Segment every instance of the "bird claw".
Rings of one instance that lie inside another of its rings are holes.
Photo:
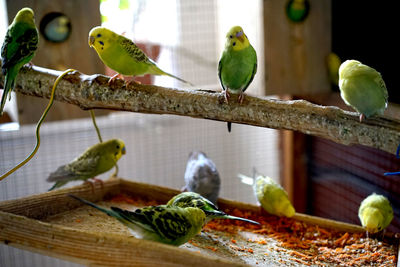
[[[244,95],[242,91],[241,91],[238,98],[238,103],[241,104],[243,103],[244,99]]]
[[[228,104],[229,103],[230,95],[227,89],[225,91],[225,95],[224,93],[225,97],[225,102]]]
[[[118,73],[114,75],[109,79],[108,83],[110,86],[114,83],[117,78],[124,80],[124,79],[123,75],[122,75]]]
[[[126,87],[129,87],[132,83],[137,85],[141,85],[141,82],[140,81],[136,81],[133,79],[130,80],[126,82]]]
[[[95,177],[91,179],[95,182],[93,183],[100,183],[100,186],[102,190],[104,188],[104,184],[102,180]]]
[[[95,183],[100,183],[101,189],[105,188],[104,187],[103,181],[99,179],[94,177],[95,178],[91,178],[92,181],[93,179],[93,182],[89,180],[86,180],[85,183],[89,184],[91,186],[91,190],[94,195],[95,185]]]
[[[360,114],[360,118],[359,116],[360,123],[365,119],[365,115],[364,114]]]
[[[24,65],[24,66],[30,69],[32,69],[32,68],[34,65],[31,61],[27,63]]]

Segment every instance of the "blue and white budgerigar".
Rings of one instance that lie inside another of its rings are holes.
[[[185,184],[182,191],[187,191],[199,193],[201,195],[211,201],[215,204],[217,201],[220,189],[221,180],[217,169],[214,163],[211,159],[206,156],[206,154],[200,151],[192,151],[189,155],[184,176]]]
[[[388,93],[384,82],[380,73],[374,69],[356,60],[347,60],[342,63],[339,69],[339,85],[341,96],[345,103],[353,108],[360,113],[360,123],[366,117],[377,115],[383,115],[388,103]]]
[[[226,102],[229,102],[230,92],[239,94],[238,102],[242,103],[244,99],[244,95],[243,93],[248,87],[253,80],[257,70],[257,55],[255,50],[252,46],[243,30],[241,26],[234,26],[229,31],[226,36],[225,48],[221,56],[218,67],[218,75],[223,91],[224,89]],[[231,123],[228,121],[228,131],[231,131]]]
[[[205,223],[205,214],[201,209],[190,207],[186,208],[176,207],[169,207],[164,205],[139,208],[134,211],[130,211],[114,207],[107,209],[99,206],[93,203],[73,195],[69,195],[69,196],[103,212],[108,215],[115,218],[123,224],[127,226],[134,237],[178,246],[184,244],[201,231],[202,228]]]
[[[26,7],[21,9],[14,18],[13,22],[9,25],[1,50],[2,72],[5,76],[4,89],[2,96],[0,107],[0,117],[3,113],[3,111],[8,95],[11,99],[11,92],[14,88],[17,75],[22,66],[30,62],[34,55],[38,45],[38,31],[35,25],[34,14],[32,9]]]
[[[199,194],[194,192],[184,192],[175,196],[167,202],[167,206],[174,207],[180,207],[184,208],[191,207],[195,207],[200,209],[204,211],[206,216],[206,223],[213,219],[229,219],[242,221],[254,224],[259,224],[258,222],[251,220],[235,216],[230,215],[220,210],[210,201]]]

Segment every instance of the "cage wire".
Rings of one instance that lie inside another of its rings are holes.
[[[202,150],[214,161],[221,176],[221,188],[220,197],[251,203],[257,203],[251,187],[241,183],[237,177],[238,173],[251,175],[254,166],[261,173],[279,179],[279,154],[276,130],[233,124],[232,132],[228,134],[225,122],[221,122],[168,115],[154,115],[123,112],[114,112],[109,115],[96,118],[104,140],[120,137],[126,143],[127,153],[118,161],[120,178],[180,189],[184,184],[183,178],[189,153],[194,150]],[[217,72],[218,61],[224,47],[226,33],[233,25],[241,25],[258,53],[258,72],[253,82],[246,92],[255,95],[262,95],[264,86],[263,62],[262,1],[214,0],[195,1],[169,0],[124,1],[103,0],[101,10],[106,10],[121,18],[119,22],[108,14],[102,14],[104,25],[136,41],[159,44],[161,48],[157,64],[164,70],[192,82],[198,88],[216,89],[220,88]],[[37,154],[30,162],[1,182],[0,187],[0,200],[14,199],[47,191],[52,186],[45,179],[61,165],[66,164],[79,155],[88,147],[98,142],[97,136],[90,117],[87,118],[43,123],[41,130],[41,145]],[[35,125],[23,125],[16,130],[0,131],[0,172],[4,173],[21,161],[31,152],[35,143]],[[80,266],[75,264],[6,246],[0,245],[0,266]],[[161,86],[179,87],[183,85],[169,77],[156,77],[154,83]],[[98,178],[107,178],[113,173],[113,169]],[[65,187],[71,186],[82,182],[70,182]],[[85,39],[82,45],[87,45]]]

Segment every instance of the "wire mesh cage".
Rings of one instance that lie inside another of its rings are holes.
[[[149,115],[114,112],[106,116],[98,117],[97,121],[104,140],[112,138],[120,138],[126,142],[127,154],[119,162],[119,176],[128,179],[180,189],[184,183],[183,177],[188,156],[192,150],[202,150],[215,162],[222,180],[220,196],[246,202],[256,203],[250,186],[242,185],[236,176],[238,172],[250,175],[253,167],[275,179],[279,179],[279,160],[277,141],[278,135],[276,130],[239,125],[233,125],[232,133],[227,134],[226,123],[165,115]],[[136,42],[159,47],[159,55],[155,59],[160,67],[166,71],[190,81],[197,86],[215,89],[220,88],[217,73],[218,60],[224,45],[226,32],[234,25],[241,24],[261,59],[263,55],[262,38],[262,20],[261,1],[254,1],[247,3],[236,1],[234,6],[231,1],[182,1],[178,0],[158,1],[109,1],[101,1],[100,7],[105,25],[119,33],[131,38]],[[2,182],[0,200],[12,199],[47,191],[52,185],[45,180],[57,167],[70,161],[98,141],[92,122],[89,118],[44,123],[41,132],[41,145],[37,154],[29,163]],[[4,173],[13,167],[31,152],[35,143],[35,125],[18,126],[11,130],[4,125],[0,134],[0,172]],[[76,266],[73,264],[5,246],[0,246],[0,266]],[[263,94],[263,67],[260,63],[256,78],[248,90],[250,94]],[[161,86],[182,87],[181,83],[168,77],[154,77],[151,82]],[[103,178],[109,177],[113,170],[99,176]],[[87,40],[82,40],[82,45],[87,45]],[[69,187],[79,182],[70,182]],[[43,112],[38,107],[38,113]],[[158,22],[154,23],[156,17]]]

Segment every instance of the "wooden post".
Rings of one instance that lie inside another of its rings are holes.
[[[305,21],[296,23],[289,20],[286,14],[286,8],[287,0],[275,0],[273,1],[264,1],[264,14],[265,68],[266,94],[276,94],[280,95],[287,94],[300,96],[318,93],[325,93],[330,91],[330,88],[325,61],[326,56],[331,52],[331,0],[309,0],[310,4],[310,9]]]

